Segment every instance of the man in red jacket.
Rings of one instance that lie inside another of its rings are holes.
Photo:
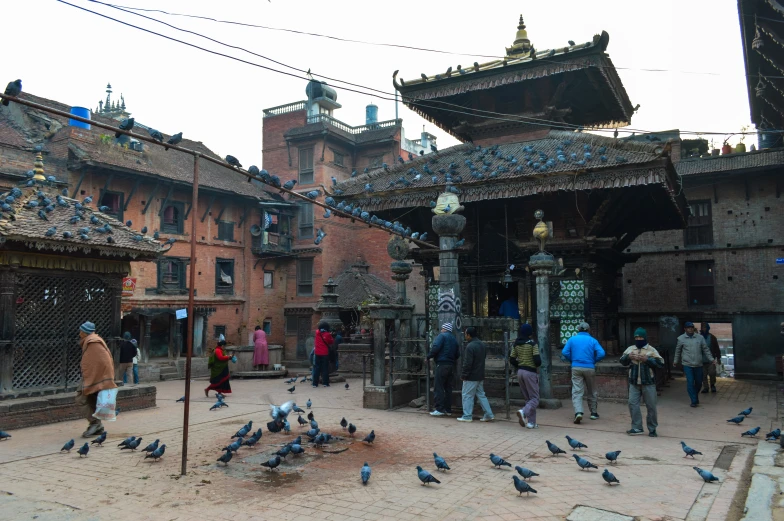
[[[312,387],[318,387],[320,378],[323,379],[323,387],[329,387],[329,348],[333,345],[334,340],[331,334],[329,325],[325,322],[320,322],[315,333],[314,346],[315,360],[312,379]]]

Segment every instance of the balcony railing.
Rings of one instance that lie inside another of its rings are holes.
[[[369,131],[376,130],[383,128],[393,127],[399,124],[402,120],[397,119],[393,120],[384,121],[372,124],[368,124],[354,127],[349,125],[326,114],[318,114],[307,117],[307,124],[323,122],[347,133],[354,135]]]
[[[276,116],[292,112],[306,109],[307,101],[299,101],[291,103],[266,109],[263,110],[264,117],[269,117]]]
[[[269,232],[263,232],[259,237],[253,237],[251,246],[254,254],[271,254],[284,255],[291,253],[292,239],[291,235],[285,235]]]

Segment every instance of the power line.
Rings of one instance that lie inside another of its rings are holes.
[[[577,130],[589,130],[593,132],[614,132],[618,129],[606,128],[590,128],[568,123],[504,113],[500,113],[462,106],[439,100],[429,100],[425,103],[417,98],[402,96],[403,101],[417,106],[472,116],[480,115],[488,119],[518,123],[524,123],[537,126],[544,126],[549,128],[572,131]],[[212,54],[270,71],[300,79],[309,80],[309,78],[263,65],[213,50],[135,25],[63,0],[55,0],[61,3],[139,30]],[[726,136],[754,134],[758,132],[726,132],[694,131],[682,130],[680,134],[707,135],[722,135]],[[340,87],[344,90],[378,98],[387,101],[396,101],[395,99],[346,87]],[[650,133],[654,131],[626,127],[622,132],[631,132]],[[429,103],[436,103],[458,107],[464,109],[463,111],[445,108],[428,104]],[[227,46],[234,47],[229,45],[199,34],[199,35]],[[359,87],[383,93],[385,91],[380,91],[359,85]],[[349,83],[342,80],[329,78],[330,80],[342,83]],[[296,70],[301,70],[290,66],[284,65]],[[495,117],[487,114],[497,115],[502,117]],[[99,3],[94,0],[87,0],[92,2]],[[470,110],[475,112],[464,112]]]

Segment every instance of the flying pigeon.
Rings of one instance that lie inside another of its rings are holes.
[[[295,386],[290,387],[292,388],[287,389],[287,391],[292,395],[295,390]]]
[[[83,446],[77,451],[80,456],[79,455],[80,459],[83,456],[87,456],[88,453],[90,449],[89,445],[86,441]]]
[[[154,451],[158,448],[159,444],[159,440],[157,438],[155,441],[149,444],[142,450],[145,452],[149,453]]]
[[[554,444],[546,440],[546,443],[548,448],[552,454],[553,456],[557,456],[559,454],[566,454],[566,452],[562,450]]]
[[[217,461],[222,462],[226,465],[228,465],[228,462],[232,459],[233,455],[233,453],[229,450],[228,450],[220,457],[219,457]]]
[[[512,465],[504,460],[504,459],[492,453],[489,456],[491,461],[496,468],[500,468],[502,466],[507,466],[511,467]]]
[[[16,80],[8,83],[4,93],[6,95],[17,97],[22,91],[22,83],[20,79]],[[2,99],[2,105],[8,106],[10,102],[6,99]]]
[[[574,457],[576,462],[581,469],[582,470],[594,468],[594,469],[598,469],[598,467],[587,460],[581,457],[576,454],[573,454],[573,458]]]
[[[174,135],[173,135],[168,139],[166,143],[169,145],[175,145],[179,144],[182,140],[182,132],[180,132]],[[169,148],[168,146],[164,146],[165,150],[168,150]]]
[[[372,431],[361,441],[368,443],[368,444],[372,444],[373,443],[375,439],[375,435],[374,430],[370,430]]]
[[[137,450],[136,449],[140,444],[143,438],[139,437],[125,445],[125,446],[121,447],[121,450],[124,450],[129,449],[133,451]]]
[[[516,490],[521,494],[525,492],[529,495],[530,492],[537,493],[537,491],[530,486],[527,482],[521,479],[517,476],[512,476]]]
[[[715,476],[710,472],[699,468],[695,466],[693,468],[700,476],[706,483],[710,483],[714,481],[719,481],[719,478]]]
[[[613,483],[617,483],[620,484],[620,482],[609,470],[605,469],[604,470],[602,474],[602,477],[604,480],[608,485],[612,486]]]
[[[146,455],[145,454],[145,459],[149,458],[153,458],[155,460],[153,461],[158,461],[163,455],[167,446],[164,444],[159,447],[150,453]]]
[[[340,422],[341,427],[345,430],[346,429],[348,424],[347,420],[343,417]]]
[[[130,131],[134,126],[135,122],[134,118],[128,118],[121,120],[118,128],[123,131]],[[115,132],[115,138],[120,138],[123,132]]]
[[[273,470],[280,465],[281,460],[280,456],[276,455],[274,457],[269,459],[268,461],[261,464],[261,466],[269,468],[271,472]]]
[[[176,400],[176,402],[185,402],[185,396],[182,396],[182,397]]]
[[[225,158],[226,163],[227,163],[231,166],[237,168],[241,168],[242,166],[238,159],[235,157],[231,155],[227,155]]]
[[[688,446],[682,441],[679,443],[681,443],[682,449],[686,455],[684,457],[690,456],[694,459],[694,455],[702,455],[702,453],[695,450]]]
[[[744,432],[744,433],[741,434],[742,438],[744,436],[748,436],[755,437],[760,430],[759,426]]]
[[[430,483],[436,483],[440,484],[441,482],[430,474],[428,471],[424,470],[420,465],[416,467],[419,480],[421,481],[423,485],[427,485]]]
[[[356,426],[355,426],[351,423],[349,423],[347,428],[349,435],[353,437],[353,436],[356,431]]]
[[[568,440],[569,445],[574,449],[587,448],[589,448],[588,447],[577,440],[570,438],[568,435],[564,437]]]
[[[612,463],[611,464],[616,462],[619,455],[620,455],[621,451],[613,451],[605,454],[606,459],[610,461]]]
[[[750,415],[753,409],[753,407],[748,407],[750,408],[746,409],[745,410],[740,412],[739,415],[746,416]]]
[[[292,190],[294,188],[297,183],[297,181],[295,180],[289,180],[283,184],[283,188],[288,190]]]
[[[61,452],[66,451],[70,452],[70,450],[74,447],[75,441],[74,443],[74,439],[70,439],[69,441],[65,443],[63,447],[61,448]]]
[[[366,461],[364,464],[360,472],[360,474],[363,485],[367,485],[371,475],[371,469]]]
[[[148,132],[152,139],[159,143],[163,142],[163,135],[157,130],[152,128],[148,128]]]
[[[105,430],[102,434],[95,439],[91,441],[91,444],[97,444],[102,447],[102,443],[106,440],[107,434]]]
[[[435,464],[438,470],[451,470],[447,463],[446,463],[445,459],[439,456],[434,451],[433,455]]]
[[[727,421],[735,424],[738,425],[743,422],[743,421],[745,418],[746,417],[741,415],[728,420]]]

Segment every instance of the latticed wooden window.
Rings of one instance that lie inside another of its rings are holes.
[[[297,262],[297,295],[304,296],[311,296],[313,293],[313,259],[299,259]]]
[[[709,245],[713,244],[711,200],[704,200],[702,201],[694,201],[689,203],[691,210],[687,227],[684,231],[684,246]]]
[[[312,184],[314,181],[314,168],[313,164],[314,158],[314,149],[312,147],[308,148],[299,149],[299,184]]]

